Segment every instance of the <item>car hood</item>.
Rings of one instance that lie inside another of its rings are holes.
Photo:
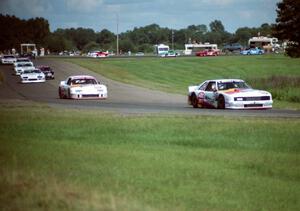
[[[73,85],[69,88],[74,89],[80,89],[84,90],[97,89],[102,89],[106,88],[106,86],[101,84],[93,84],[89,85],[89,84],[87,85]]]
[[[34,78],[40,76],[44,76],[44,74],[40,73],[25,73],[27,74],[22,74],[21,77],[27,77]]]
[[[36,68],[32,66],[27,66],[29,67],[16,67],[17,70],[33,70]]]
[[[268,92],[263,90],[247,89],[228,89],[230,90],[219,91],[219,93],[221,93],[230,97],[245,97],[262,96],[267,96],[272,95]]]

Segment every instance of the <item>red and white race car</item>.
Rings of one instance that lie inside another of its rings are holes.
[[[91,52],[87,55],[90,57],[97,58],[104,58],[109,56],[109,53],[108,52],[98,51],[93,51],[95,52]]]
[[[207,56],[217,56],[221,53],[220,52],[219,50],[210,49],[206,49],[201,51],[196,52],[196,56],[202,57]]]
[[[61,81],[60,83],[58,92],[61,99],[65,98],[78,99],[106,99],[108,95],[107,87],[104,85],[99,83],[95,77],[87,75],[78,75],[74,76],[69,76],[65,81]]]
[[[201,107],[225,109],[225,108],[234,109],[268,109],[272,108],[272,96],[269,92],[261,90],[257,90],[253,89],[249,86],[242,80],[238,79],[220,79],[218,80],[209,80],[205,81],[199,85],[195,86],[189,86],[188,89],[189,90],[188,97],[188,103],[195,108]]]

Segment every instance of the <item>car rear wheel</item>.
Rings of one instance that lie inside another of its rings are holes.
[[[193,108],[198,108],[199,107],[198,104],[198,100],[195,94],[193,94],[191,100]]]
[[[59,97],[61,99],[65,98],[64,97],[64,93],[63,95],[62,91],[60,87],[58,91]]]
[[[68,89],[68,98],[71,98],[71,91],[72,90]]]
[[[224,96],[221,95],[220,97],[219,95],[217,107],[219,109],[225,109],[225,101]]]

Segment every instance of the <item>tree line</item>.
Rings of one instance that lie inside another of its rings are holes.
[[[177,49],[183,49],[185,43],[203,43],[207,42],[217,44],[220,48],[227,43],[239,43],[246,47],[248,43],[249,38],[255,36],[276,36],[282,40],[288,39],[290,42],[288,50],[289,55],[295,57],[300,56],[299,48],[300,12],[299,14],[300,5],[299,1],[282,0],[284,1],[277,4],[277,8],[278,17],[275,24],[264,23],[259,27],[243,27],[239,28],[233,33],[227,32],[221,20],[214,20],[208,26],[204,24],[192,25],[182,29],[171,29],[166,27],[162,27],[157,24],[152,24],[142,27],[138,27],[119,34],[119,47],[120,51],[125,52],[129,51],[136,52],[140,51],[145,52],[153,52],[153,45],[162,43],[167,44]],[[86,28],[78,28],[58,29],[53,32],[50,32],[48,20],[41,18],[37,18],[26,20],[20,19],[14,16],[4,15],[0,14],[0,51],[2,51],[14,48],[19,49],[20,43],[35,43],[39,47],[43,47],[51,52],[57,53],[65,50],[86,52],[94,50],[116,51],[116,34],[106,29],[96,32],[92,29]],[[292,55],[289,51],[297,52]]]
[[[59,52],[65,50],[77,50],[85,52],[98,49],[115,51],[116,47],[116,34],[106,29],[96,32],[92,29],[86,28],[81,28],[58,29],[53,32],[49,31],[49,24],[47,20],[43,18],[38,18],[26,20],[22,20],[14,16],[5,15],[7,16],[0,15],[0,28],[1,32],[0,39],[1,45],[0,50],[5,50],[18,47],[22,43],[35,43],[53,52]],[[195,25],[191,25],[186,28],[177,30],[168,28],[161,27],[157,24],[152,24],[142,27],[136,27],[132,30],[127,31],[119,34],[119,49],[124,52],[130,51],[134,51],[152,52],[154,44],[164,43],[169,45],[173,45],[175,49],[184,49],[184,44],[194,42],[201,43],[207,42],[221,45],[227,43],[232,43],[237,42],[246,46],[249,38],[255,36],[259,33],[263,36],[268,36],[272,35],[272,26],[266,23],[257,28],[250,28],[246,27],[240,28],[234,33],[228,33],[220,20],[215,20],[210,23],[208,28],[205,24]]]

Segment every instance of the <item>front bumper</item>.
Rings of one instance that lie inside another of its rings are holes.
[[[107,97],[107,93],[71,93],[70,96],[71,99],[106,99]]]
[[[23,79],[22,78],[21,83],[41,83],[45,82],[45,79]]]
[[[267,100],[269,101],[232,101],[226,102],[225,107],[227,109],[271,109],[272,107],[273,101],[271,100]]]

